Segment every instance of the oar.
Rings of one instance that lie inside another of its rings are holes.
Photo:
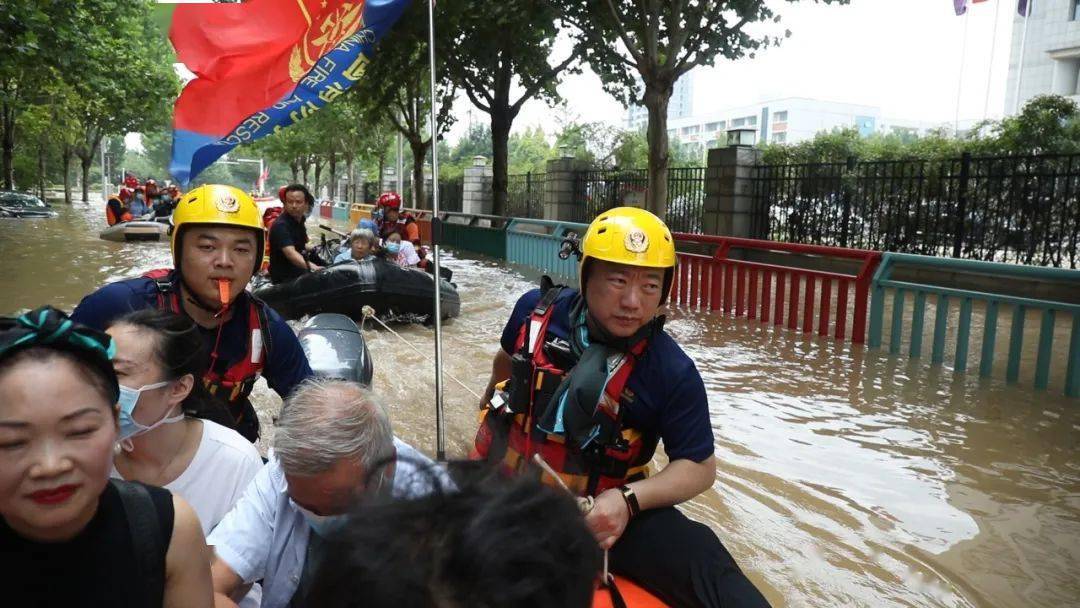
[[[330,232],[339,236],[343,238],[348,238],[348,233],[337,230],[325,224],[319,223],[318,227],[322,229]]]

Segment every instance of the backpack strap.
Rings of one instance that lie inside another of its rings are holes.
[[[140,484],[110,478],[110,483],[116,488],[125,512],[140,578],[143,582],[143,597],[145,606],[163,606],[165,575],[165,543],[162,537],[159,519],[156,507],[148,490]]]

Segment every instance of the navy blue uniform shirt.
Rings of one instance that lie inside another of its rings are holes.
[[[627,406],[623,425],[643,432],[659,434],[670,460],[687,459],[700,463],[714,454],[714,439],[703,381],[693,362],[665,331],[652,338],[645,352],[634,366],[626,385],[636,398]],[[521,326],[527,321],[540,299],[540,289],[534,289],[523,295],[516,304],[514,310],[503,331],[501,345],[505,352],[513,355]],[[554,309],[547,329],[550,334],[569,340],[571,303],[579,291],[565,288],[554,302]]]
[[[269,258],[271,281],[276,284],[290,281],[303,275],[306,271],[296,266],[284,255],[283,248],[290,246],[294,247],[299,254],[304,255],[308,237],[304,224],[296,220],[287,213],[283,213],[272,225],[269,234],[270,253]]]
[[[71,315],[73,321],[101,330],[114,320],[132,311],[157,307],[158,288],[151,279],[141,277],[108,284],[83,298]],[[264,363],[263,373],[270,387],[284,399],[301,382],[313,374],[302,348],[295,334],[283,319],[270,307],[262,304],[265,310],[272,350]],[[234,313],[224,326],[218,351],[220,359],[228,362],[229,366],[246,356],[250,339],[247,309],[247,296],[246,292],[236,300]],[[217,329],[200,328],[208,349],[212,349],[217,335]]]

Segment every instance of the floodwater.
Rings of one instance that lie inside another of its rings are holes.
[[[1060,391],[1040,393],[937,368],[766,325],[707,314],[672,312],[667,327],[697,363],[708,389],[719,464],[714,488],[684,507],[688,513],[712,527],[775,606],[948,606],[1055,607],[1080,605],[1080,402],[1060,397]],[[96,238],[104,223],[99,207],[59,206],[60,218],[42,221],[0,220],[0,313],[6,314],[47,302],[70,309],[83,294],[106,282],[169,263],[167,243],[115,244]],[[445,325],[444,350],[448,455],[464,457],[475,430],[477,400],[450,378],[455,376],[475,392],[484,387],[501,328],[517,296],[532,285],[533,277],[496,262],[448,252],[446,258],[462,295],[462,316]],[[375,364],[374,387],[388,398],[397,434],[432,455],[435,434],[432,365],[389,331],[365,331]],[[403,339],[426,354],[433,351],[432,330],[416,326],[395,326]],[[255,399],[267,424],[281,402],[260,383]]]

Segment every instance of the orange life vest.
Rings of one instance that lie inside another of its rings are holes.
[[[634,346],[608,381],[593,419],[602,430],[600,437],[615,438],[607,441],[594,441],[584,451],[568,444],[563,436],[547,433],[537,427],[537,422],[555,391],[573,366],[564,369],[544,352],[549,344],[547,329],[560,288],[555,287],[547,290],[520,330],[513,357],[511,378],[498,386],[492,401],[480,410],[481,423],[474,444],[473,457],[497,464],[506,473],[520,472],[537,453],[557,472],[564,483],[578,495],[596,495],[604,491],[647,476],[649,463],[660,439],[657,432],[646,433],[622,426],[626,405],[634,398],[624,388],[637,360],[648,346],[644,338]],[[545,475],[543,481],[550,484],[557,483]]]

